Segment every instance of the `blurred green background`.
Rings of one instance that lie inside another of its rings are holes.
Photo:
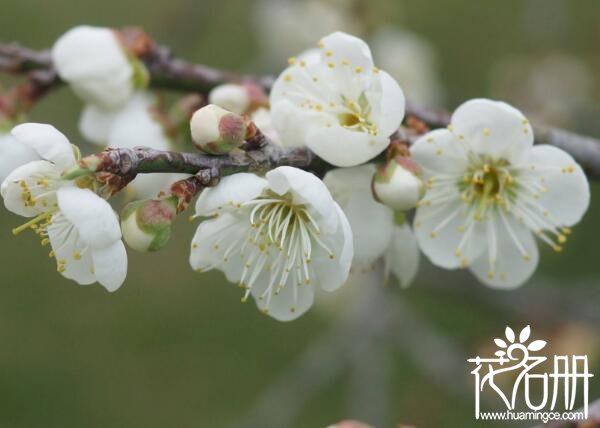
[[[130,270],[125,285],[113,295],[96,286],[81,287],[60,277],[33,233],[13,237],[9,230],[21,220],[4,212],[0,213],[0,285],[0,427],[189,427],[268,426],[321,427],[345,418],[362,419],[382,427],[403,423],[424,427],[504,426],[478,423],[473,419],[473,395],[466,361],[446,379],[427,369],[427,364],[443,364],[452,358],[433,349],[416,356],[404,324],[386,326],[386,337],[367,342],[357,361],[341,366],[347,354],[327,345],[321,375],[286,384],[285,379],[314,349],[314,344],[354,308],[377,284],[365,284],[319,300],[310,312],[293,323],[279,323],[260,314],[252,303],[239,304],[240,291],[218,273],[194,274],[186,261],[194,225],[180,221],[170,246],[162,253],[146,255],[129,252]],[[465,99],[480,96],[500,96],[535,115],[537,100],[540,113],[551,104],[558,107],[543,117],[583,133],[600,136],[600,2],[592,0],[396,1],[365,1],[352,9],[352,19],[360,21],[359,30],[365,37],[386,25],[413,31],[427,40],[436,57],[437,77],[444,90],[444,106],[451,109]],[[385,289],[383,300],[400,303],[418,316],[419,323],[465,355],[476,356],[510,324],[517,330],[530,323],[534,334],[568,353],[588,353],[596,379],[591,382],[590,398],[599,398],[600,276],[598,253],[600,186],[594,182],[591,209],[560,256],[543,249],[540,267],[533,279],[517,292],[490,291],[463,272],[444,273],[423,261],[419,277],[408,290]],[[257,13],[254,1],[131,0],[127,1],[3,0],[0,41],[17,41],[34,48],[48,48],[59,35],[76,24],[112,26],[137,25],[181,56],[197,62],[239,71],[278,71],[265,57],[264,42],[256,35],[271,23]],[[81,104],[66,87],[44,99],[32,113],[31,120],[51,123],[78,142],[77,119]],[[559,73],[532,95],[527,91],[539,73],[535,61],[550,56],[574,60],[575,78]],[[344,331],[358,343],[364,333],[359,326]],[[302,23],[310,33],[319,27],[311,20]],[[378,319],[386,315],[375,309],[368,318]],[[345,8],[347,2],[333,1],[333,8]]]

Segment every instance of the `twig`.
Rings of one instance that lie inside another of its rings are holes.
[[[206,93],[215,86],[230,82],[252,82],[268,90],[272,84],[273,78],[269,76],[258,76],[242,75],[193,63],[174,57],[169,49],[158,45],[139,28],[126,28],[116,31],[121,39],[146,65],[150,74],[150,85],[155,88]],[[560,129],[535,124],[536,143],[552,144],[562,148],[573,155],[575,159],[583,165],[590,178],[600,178],[600,140]],[[19,74],[26,74],[34,70],[45,70],[51,76],[55,76],[48,51],[36,51],[14,44],[0,44],[0,72]],[[408,102],[406,112],[406,122],[415,119],[430,128],[437,128],[447,126],[450,116],[447,111],[426,109]],[[43,91],[34,91],[35,98],[29,100],[25,105],[31,105],[41,96],[62,83],[60,79],[56,77],[47,81]]]

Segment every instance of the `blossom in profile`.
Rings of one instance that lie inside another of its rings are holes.
[[[376,170],[374,164],[366,164],[356,167],[335,169],[327,173],[324,179],[334,198],[339,204],[347,217],[353,232],[354,255],[352,272],[357,275],[374,271],[373,277],[386,282],[392,274],[402,287],[408,287],[413,280],[418,270],[419,262],[419,249],[413,232],[402,212],[396,212],[391,208],[375,200],[372,192],[371,183]]]
[[[421,137],[411,148],[412,157],[423,169],[428,189],[417,210],[414,224],[420,247],[433,263],[444,268],[468,268],[484,283],[496,288],[514,288],[524,283],[534,273],[539,257],[535,236],[559,253],[571,232],[570,227],[580,220],[588,208],[590,196],[589,184],[581,168],[571,156],[557,147],[546,145],[533,145],[534,139],[532,127],[522,113],[505,103],[484,99],[474,99],[462,104],[453,114],[448,129],[435,130]]]
[[[309,309],[313,302],[317,286],[329,292],[341,286],[347,279],[353,255],[352,234],[347,219],[322,182],[312,174],[296,168],[282,166],[269,171],[264,178],[246,172],[224,177],[216,187],[204,190],[197,200],[195,217],[208,217],[201,222],[192,241],[190,263],[195,270],[203,272],[212,269],[223,270],[229,281],[237,283],[245,289],[242,302],[252,295],[260,309],[277,320],[286,321],[297,318]]]
[[[30,147],[39,155],[40,159],[29,162],[13,170],[1,184],[0,193],[7,209],[18,215],[31,219],[12,231],[16,234],[31,228],[40,238],[42,245],[51,245],[50,256],[56,259],[58,273],[81,284],[101,283],[108,291],[115,291],[124,281],[127,268],[127,258],[118,221],[114,212],[108,203],[90,189],[82,188],[85,184],[62,180],[61,173],[76,162],[73,147],[64,135],[50,125],[29,123],[16,126],[12,132],[16,139]]]
[[[55,43],[52,49],[52,60],[60,77],[69,84],[76,94],[85,102],[107,110],[122,106],[133,94],[140,69],[135,58],[128,56],[114,31],[108,28],[85,26],[77,26],[63,34]]]
[[[390,135],[397,130],[404,116],[405,100],[401,88],[389,74],[375,67],[369,48],[363,40],[345,33],[337,32],[323,38],[318,44],[319,50],[297,58],[289,58],[290,66],[277,78],[270,96],[271,111],[273,123],[284,145],[293,146],[305,145],[326,161],[337,166],[353,166],[369,161],[388,147]]]

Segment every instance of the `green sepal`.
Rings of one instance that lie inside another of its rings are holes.
[[[157,251],[163,248],[168,242],[170,238],[171,234],[171,228],[168,226],[164,226],[159,230],[157,231],[154,238],[148,248],[148,251]]]

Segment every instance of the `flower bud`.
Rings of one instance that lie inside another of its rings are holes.
[[[129,247],[141,252],[156,251],[164,247],[170,238],[172,221],[176,214],[176,207],[174,202],[169,198],[164,199],[152,199],[137,201],[130,203],[124,208],[121,218],[121,226],[123,238]]]
[[[245,142],[245,138],[248,127],[248,122],[244,117],[223,109],[213,104],[209,104],[195,112],[191,119],[190,124],[192,139],[197,147],[204,152],[212,154],[224,154],[240,146]]]
[[[378,167],[373,179],[372,188],[375,199],[395,210],[405,211],[414,208],[423,195],[425,189],[423,181],[419,177],[419,167],[413,160],[405,156],[395,156],[384,164]]]

